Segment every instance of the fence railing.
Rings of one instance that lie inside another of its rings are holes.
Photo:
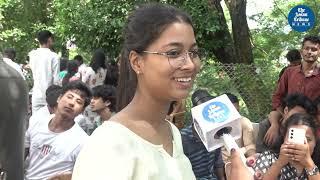
[[[240,103],[241,108],[240,113],[244,116],[248,117],[252,122],[257,122],[266,117],[266,116],[271,110],[271,98],[277,82],[281,68],[279,67],[267,65],[243,64],[223,64],[215,62],[211,62],[203,66],[197,78],[196,83],[196,88],[204,88],[208,90],[211,94],[216,96],[228,92],[238,96]],[[191,107],[190,100],[188,103],[189,108]]]

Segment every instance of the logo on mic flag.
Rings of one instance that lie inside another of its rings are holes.
[[[211,102],[204,107],[202,112],[203,118],[207,121],[215,123],[220,123],[225,121],[228,120],[228,119],[230,115],[230,111],[227,105],[221,102]]]
[[[231,129],[230,134],[234,139],[239,139],[241,136],[241,128],[240,119],[241,117],[239,113],[235,108],[230,100],[227,95],[223,94],[223,95],[217,97],[213,99],[207,101],[192,108],[191,111],[192,114],[194,127],[200,138],[209,152],[221,147],[224,145],[224,140],[216,136],[221,129],[227,128]]]

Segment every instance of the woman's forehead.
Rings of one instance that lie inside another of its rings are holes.
[[[184,23],[177,22],[170,25],[160,34],[159,38],[155,40],[152,44],[157,44],[157,45],[162,47],[173,46],[195,46],[196,44],[196,42],[193,29],[191,25]]]

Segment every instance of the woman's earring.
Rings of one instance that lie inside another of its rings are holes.
[[[140,73],[140,71],[137,71],[138,76]]]

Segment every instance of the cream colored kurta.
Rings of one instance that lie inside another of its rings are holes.
[[[161,145],[155,145],[145,140],[124,126],[116,122],[111,121],[107,121],[97,128],[89,139],[88,143],[82,149],[77,159],[72,176],[72,180],[154,180],[196,180],[190,163],[187,157],[184,155],[182,145],[180,133],[174,125],[170,123],[174,140],[173,143],[173,156],[170,156]]]

